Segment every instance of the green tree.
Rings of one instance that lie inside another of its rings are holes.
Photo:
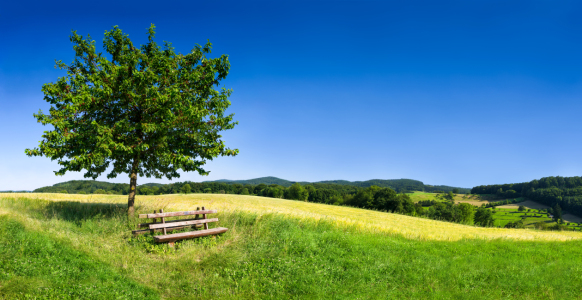
[[[461,223],[468,224],[472,222],[474,218],[475,211],[473,205],[466,203],[460,203],[456,206],[458,206],[459,216],[458,215],[459,223]]]
[[[556,203],[553,208],[553,218],[558,224],[562,219],[562,211],[560,205]]]
[[[521,211],[519,212],[524,211],[526,210],[525,206],[521,205],[518,207],[518,211]]]
[[[475,211],[474,222],[475,224],[480,226],[487,227],[493,226],[494,222],[493,216],[491,210],[488,209],[483,207],[479,207],[481,208],[478,208],[476,212]]]
[[[191,191],[191,186],[188,184],[184,184],[181,189],[181,192],[185,194],[189,194]]]
[[[298,183],[294,183],[293,185],[286,190],[285,197],[286,199],[295,200],[307,200],[309,195],[308,191],[304,188]]]
[[[226,55],[210,59],[205,56],[211,52],[211,44],[197,45],[187,54],[176,53],[170,43],[164,42],[163,48],[154,41],[155,27],[152,23],[148,31],[148,43],[136,48],[127,36],[116,26],[105,34],[103,42],[107,56],[96,52],[95,42],[90,37],[84,38],[73,31],[70,40],[74,43],[75,59],[69,66],[58,60],[55,66],[67,71],[66,76],[60,77],[56,82],[43,85],[44,99],[52,105],[48,115],[40,111],[34,115],[39,123],[52,126],[53,130],[45,131],[38,148],[24,150],[28,156],[45,156],[57,161],[61,168],[54,174],[62,175],[69,171],[85,171],[84,177],[94,179],[111,167],[108,178],[113,178],[122,173],[127,173],[130,178],[130,188],[128,198],[128,214],[133,215],[136,189],[138,176],[172,179],[179,176],[178,170],[195,171],[202,175],[209,174],[202,165],[218,156],[235,156],[239,150],[226,148],[219,132],[234,128],[233,115],[224,115],[230,104],[231,91],[223,88],[219,92],[213,88],[229,74],[230,64]]]
[[[247,188],[243,188],[241,192],[241,195],[249,195],[249,190]]]
[[[101,189],[98,189],[94,191],[93,194],[107,194],[105,190]]]

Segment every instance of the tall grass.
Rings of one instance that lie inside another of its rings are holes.
[[[341,227],[355,227],[370,233],[386,233],[399,235],[409,238],[423,240],[435,240],[452,241],[464,239],[501,239],[547,241],[564,241],[582,239],[582,232],[553,232],[517,229],[494,228],[485,228],[432,220],[408,216],[355,208],[297,201],[254,196],[215,194],[190,194],[181,195],[137,196],[135,201],[144,210],[150,212],[156,209],[160,209],[177,211],[182,210],[191,210],[201,206],[216,209],[223,212],[247,212],[259,214],[276,213],[302,220],[325,220]],[[81,203],[106,203],[124,205],[127,201],[126,196],[104,195],[33,194],[4,194],[3,197],[17,198],[26,196],[31,198],[49,200],[53,202],[73,201]]]
[[[149,235],[134,237],[129,233],[135,222],[127,220],[122,198],[87,199],[82,197],[78,202],[66,197],[50,200],[4,197],[0,199],[0,298],[47,298],[51,299],[100,298],[158,298],[265,299],[316,298],[351,299],[378,298],[465,299],[579,299],[582,255],[582,241],[561,239],[551,241],[514,239],[501,235],[495,238],[485,235],[448,241],[404,235],[391,230],[378,230],[359,224],[367,221],[342,214],[346,208],[329,206],[333,210],[325,211],[309,203],[287,201],[277,210],[269,203],[259,203],[265,198],[240,196],[219,198],[215,195],[173,196],[173,202],[155,197],[140,197],[138,211],[142,213],[165,206],[165,210],[178,210],[182,207],[203,206],[222,209],[218,215],[219,225],[231,229],[223,235],[182,241],[172,248],[165,244],[155,244]],[[370,220],[380,226],[379,214],[385,218],[398,217],[403,227],[410,226],[416,229],[423,223],[414,223],[414,218],[370,211]],[[442,228],[465,230],[482,229],[458,225]],[[349,213],[357,215],[369,211],[350,209]],[[428,224],[450,224],[420,219]],[[575,237],[571,232],[556,237]],[[326,218],[324,213],[337,212]],[[533,234],[542,232],[520,230]]]

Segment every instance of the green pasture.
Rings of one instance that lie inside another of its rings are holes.
[[[172,248],[164,244],[154,244],[150,236],[132,237],[129,231],[136,225],[126,219],[123,205],[104,203],[54,202],[43,200],[15,199],[0,199],[0,299],[160,299],[164,298],[193,299],[514,299],[575,299],[580,297],[582,270],[582,241],[558,242],[527,242],[504,239],[485,240],[469,239],[451,242],[408,239],[396,234],[365,233],[355,228],[340,228],[325,220],[301,220],[281,214],[258,214],[237,212],[218,215],[220,225],[231,229],[223,235],[179,242]]]
[[[519,211],[518,209],[496,208],[493,215],[495,222],[495,226],[502,227],[510,222],[514,222],[523,219],[525,227],[533,228],[535,223],[544,222],[550,225],[556,224],[554,220],[549,217],[546,213],[541,213],[536,209],[532,209],[528,212],[529,211]],[[569,229],[581,230],[582,226],[580,226],[576,223],[567,223]]]

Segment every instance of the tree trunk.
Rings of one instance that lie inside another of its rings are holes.
[[[133,161],[131,174],[130,177],[130,189],[128,197],[128,217],[132,218],[134,215],[134,205],[136,192],[137,180],[137,174],[139,163],[139,156],[135,156]]]

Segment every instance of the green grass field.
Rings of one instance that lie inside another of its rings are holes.
[[[133,238],[129,232],[135,225],[124,216],[124,205],[110,198],[87,201],[5,198],[0,200],[0,298],[15,299],[159,299],[163,298],[258,299],[320,298],[337,299],[413,298],[434,299],[578,299],[582,288],[582,234],[573,232],[556,233],[509,229],[489,229],[495,235],[485,235],[481,238],[463,238],[453,241],[413,238],[391,231],[372,231],[353,223],[338,223],[332,218],[317,218],[270,211],[228,210],[218,214],[219,225],[230,228],[224,235],[180,242],[173,248],[163,244],[154,244],[150,235]],[[437,225],[444,222],[420,220],[427,223],[412,223],[417,218],[374,212],[387,219],[396,218],[402,226],[422,230],[419,224]],[[140,212],[149,212],[153,206],[173,207],[167,200],[141,197],[138,201]],[[256,197],[230,196],[229,201],[242,207],[247,204],[258,207],[271,199]],[[489,230],[450,223],[450,234]],[[207,195],[179,198],[195,206]],[[534,236],[538,240],[522,241],[519,236]],[[298,209],[310,203],[292,201]],[[357,214],[361,210],[346,208]]]
[[[547,214],[538,212],[538,208],[548,208],[547,206],[524,199],[524,202],[500,206],[496,208],[495,213],[493,216],[495,220],[495,226],[499,227],[503,227],[510,222],[514,222],[523,219],[526,228],[533,228],[535,223],[540,222],[545,222],[549,226],[556,224]],[[494,197],[481,197],[481,195],[472,195],[466,196],[462,194],[457,194],[454,198],[455,203],[468,203],[477,206],[491,202],[502,201],[506,199],[494,199]],[[426,200],[435,200],[436,193],[415,192],[408,194],[414,202]],[[582,230],[582,226],[578,226],[579,218],[567,214],[564,218],[568,228],[575,230]],[[519,212],[518,210],[518,206],[523,204],[531,211]],[[425,211],[429,209],[429,207],[424,207]],[[481,198],[490,199],[494,200],[485,200]],[[436,201],[447,201],[440,199]]]
[[[508,223],[518,221],[522,219],[525,226],[533,228],[535,223],[540,222],[544,222],[550,225],[557,224],[545,213],[540,213],[536,210],[527,211],[521,212],[517,209],[500,208],[496,208],[494,216],[495,222],[495,226],[499,226],[503,227]],[[567,222],[568,228],[576,230],[581,230],[582,226],[580,226],[576,223]]]

